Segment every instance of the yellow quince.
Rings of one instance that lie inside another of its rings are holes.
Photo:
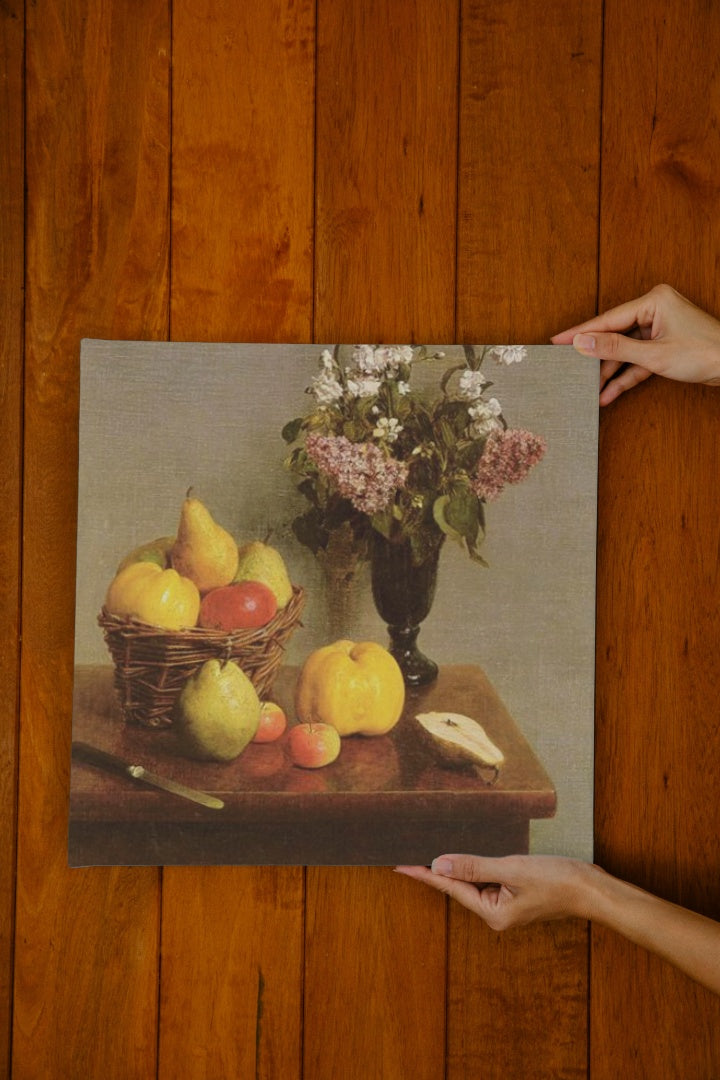
[[[173,630],[194,626],[197,622],[200,608],[200,594],[195,584],[172,569],[163,570],[156,562],[137,562],[129,565],[119,571],[108,588],[104,607],[109,613],[138,620],[153,625]]]
[[[342,737],[353,734],[381,735],[391,730],[401,716],[405,699],[405,685],[399,665],[386,649],[374,642],[355,642],[343,639],[314,651],[305,661],[297,683],[295,699],[296,712],[300,721],[308,723],[322,722],[332,725]]]

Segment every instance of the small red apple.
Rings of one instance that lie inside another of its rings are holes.
[[[265,625],[275,616],[277,609],[277,599],[269,587],[260,582],[248,580],[212,589],[203,596],[198,621],[199,627],[221,630],[228,632],[238,629],[257,628]]]
[[[293,764],[310,769],[319,768],[334,762],[340,753],[341,739],[336,729],[328,724],[318,722],[316,723],[299,723],[290,729],[288,737],[288,753]]]
[[[266,743],[275,741],[282,735],[286,727],[286,715],[282,708],[275,703],[270,701],[261,702],[261,710],[258,730],[252,741],[256,743]]]

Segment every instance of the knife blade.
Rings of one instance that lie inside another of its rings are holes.
[[[153,786],[175,795],[193,801],[210,809],[224,809],[224,803],[221,799],[150,771],[141,765],[128,762],[113,754],[81,741],[72,741],[72,756],[80,761],[127,777],[133,780]]]

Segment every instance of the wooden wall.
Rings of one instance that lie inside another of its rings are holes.
[[[79,340],[84,336],[224,340],[546,341],[553,332],[664,279],[720,315],[720,7],[703,0],[493,0],[26,0],[0,4],[1,407],[0,620],[0,1067],[15,1079],[363,1078],[710,1078],[720,1076],[720,1002],[691,982],[610,932],[569,921],[497,935],[437,894],[382,868],[66,868],[66,845],[73,646]],[[602,413],[601,422],[597,667],[597,858],[606,868],[713,917],[720,917],[720,763],[718,631],[718,435],[720,392],[650,381]]]

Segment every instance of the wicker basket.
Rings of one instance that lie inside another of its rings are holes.
[[[115,666],[114,683],[126,722],[152,728],[165,728],[171,725],[174,704],[187,679],[209,659],[232,660],[248,675],[261,699],[268,697],[290,636],[299,625],[305,597],[303,588],[294,587],[292,599],[264,627],[226,632],[195,627],[177,631],[172,631],[108,613],[104,608],[97,618]]]

